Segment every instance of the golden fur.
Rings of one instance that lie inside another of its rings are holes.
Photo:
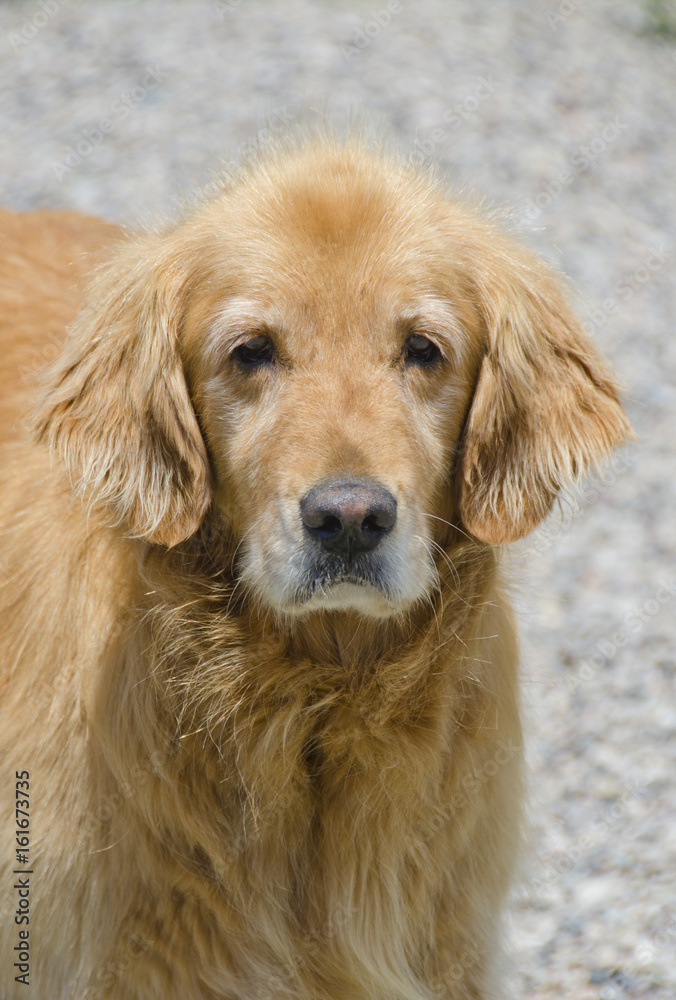
[[[158,234],[131,234],[73,213],[0,214],[2,286],[0,700],[3,835],[1,996],[54,1000],[461,1000],[503,996],[498,919],[518,851],[521,792],[517,649],[512,617],[501,586],[495,546],[525,535],[547,514],[558,492],[628,434],[615,384],[578,324],[550,270],[431,178],[383,155],[327,140],[285,149],[242,170],[216,196]],[[382,483],[397,498],[397,526],[367,561],[376,582],[326,577],[298,589],[310,552],[297,507],[306,491],[333,476]],[[31,771],[31,991],[14,981],[14,769]],[[274,358],[245,370],[236,350],[259,336],[274,344]],[[440,350],[429,365],[410,355],[411,336]],[[70,325],[69,335],[36,391],[34,377]]]

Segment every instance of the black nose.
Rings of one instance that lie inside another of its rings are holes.
[[[371,551],[393,527],[396,521],[397,503],[391,493],[377,484],[352,481],[329,481],[314,487],[301,501],[300,508],[303,524],[310,535],[327,551],[345,556],[349,559],[360,553]]]

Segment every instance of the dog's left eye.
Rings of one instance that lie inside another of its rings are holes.
[[[416,334],[409,337],[405,345],[404,353],[405,361],[421,365],[430,365],[434,363],[441,357],[441,353],[438,347],[426,337]]]
[[[275,353],[274,346],[271,339],[268,336],[261,334],[238,346],[233,351],[233,358],[243,367],[248,368],[264,364],[269,364],[274,361]]]

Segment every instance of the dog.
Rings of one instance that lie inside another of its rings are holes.
[[[2,610],[3,902],[1,996],[53,1000],[485,1000],[505,995],[499,916],[519,855],[523,792],[516,632],[498,567],[501,547],[536,528],[561,492],[631,434],[614,380],[571,310],[561,280],[482,212],[458,200],[435,175],[361,143],[314,137],[251,159],[211,196],[159,231],[135,233],[72,212],[2,213]]]

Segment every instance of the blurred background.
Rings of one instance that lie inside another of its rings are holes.
[[[676,997],[676,704],[674,676],[676,641],[676,364],[674,261],[676,225],[676,3],[620,0],[350,0],[96,0],[0,2],[0,191],[2,204],[19,209],[74,208],[136,226],[175,209],[184,193],[209,183],[214,171],[318,112],[336,119],[365,119],[418,162],[438,160],[455,184],[503,210],[506,224],[571,278],[584,320],[627,386],[627,404],[639,438],[530,537],[504,556],[522,622],[528,758],[531,766],[531,843],[509,912],[514,996],[576,1000]]]

